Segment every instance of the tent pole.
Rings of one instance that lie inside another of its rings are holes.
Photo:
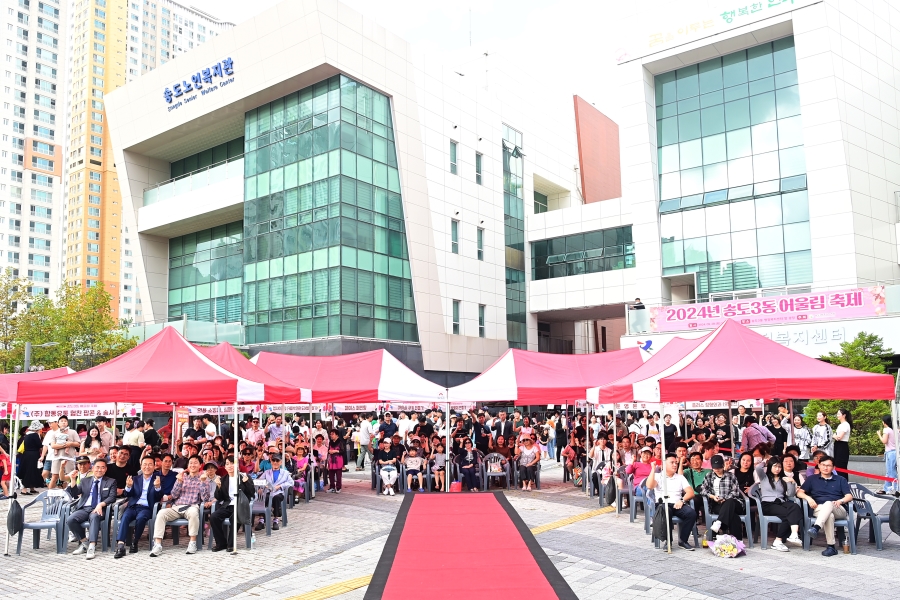
[[[8,407],[14,407],[14,414],[11,420],[13,423],[13,440],[11,448],[11,465],[10,492],[10,499],[8,503],[8,514],[13,502],[17,498],[16,479],[16,465],[18,442],[18,408],[20,407],[9,402]],[[9,556],[9,549],[10,537],[7,530],[4,556]]]
[[[173,409],[171,426],[170,431],[170,451],[172,452],[173,456],[177,456],[176,452],[179,450],[176,444],[177,410],[177,404],[173,404]]]
[[[445,491],[449,493],[450,489],[449,475],[450,471],[450,447],[451,443],[450,439],[451,431],[450,433],[449,423],[451,404],[448,396],[447,411],[445,415],[444,424],[447,425],[447,435],[445,439]]]
[[[233,553],[237,553],[237,533],[238,523],[237,512],[238,496],[240,493],[240,486],[239,488],[241,474],[240,471],[238,445],[238,431],[239,427],[238,420],[238,405],[236,400],[234,406],[233,434],[234,446],[234,474],[237,493],[235,497],[235,504],[233,509],[232,520],[233,533],[232,542],[232,549]],[[245,527],[251,526],[252,520],[251,518],[251,524],[244,524]]]
[[[892,408],[891,412],[892,418],[892,426],[894,431],[895,449],[895,455],[900,453],[896,448],[896,440],[900,439],[897,434],[900,434],[900,379],[895,384],[895,396],[894,400],[891,404]],[[895,492],[898,491],[898,481],[896,480],[892,483],[892,487]]]
[[[790,440],[789,445],[795,445],[794,427],[793,423],[794,419],[793,399],[788,400],[789,414],[789,426],[788,431]]]
[[[286,449],[287,445],[287,432],[286,409],[286,405],[287,404],[283,403],[282,408],[282,443],[283,441],[282,449],[283,460]]]
[[[664,505],[667,527],[667,553],[672,554],[672,528],[669,527],[670,519],[667,486],[666,460],[665,441],[665,426],[659,428],[661,440],[660,444],[662,448],[662,473],[662,484],[664,499]],[[663,404],[663,413],[665,413],[665,409]]]
[[[735,449],[737,442],[734,438],[734,427],[732,423],[732,401],[728,400],[728,426],[730,429],[731,433],[730,437],[731,441],[731,452],[733,461],[735,457]]]

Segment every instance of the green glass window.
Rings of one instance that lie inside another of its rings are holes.
[[[713,292],[812,282],[806,176],[794,42],[792,36],[655,76],[662,274],[696,273],[700,299]],[[534,265],[536,275],[547,277],[577,271],[577,267],[562,269],[557,264]]]
[[[247,150],[242,255],[244,275],[244,317],[249,344],[342,335],[418,342],[418,336],[390,104],[389,98],[348,78],[335,76],[251,111],[245,116],[245,134]]]

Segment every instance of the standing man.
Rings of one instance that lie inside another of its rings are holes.
[[[99,416],[95,419],[95,423],[98,429],[103,456],[108,458],[110,450],[115,444],[115,438],[112,432],[108,428],[111,421],[108,417],[103,416]]]
[[[268,443],[275,443],[283,437],[284,433],[284,428],[281,414],[274,414],[274,423],[272,423],[267,427]]]
[[[507,413],[503,411],[499,411],[499,420],[494,423],[493,430],[496,435],[494,436],[504,436],[505,440],[510,440],[514,434],[514,424],[510,421],[507,420]]]
[[[378,430],[381,440],[391,440],[398,431],[398,426],[392,419],[392,414],[389,412],[384,412],[384,421],[378,426]]]
[[[51,445],[55,457],[51,465],[51,477],[49,489],[55,489],[58,479],[68,479],[68,474],[75,470],[74,460],[81,443],[77,432],[69,428],[67,415],[59,416],[56,432],[47,433],[47,438],[52,436]]]
[[[370,417],[368,413],[364,413],[360,421],[359,426],[358,438],[360,446],[357,461],[356,471],[362,471],[364,468],[366,456],[372,461],[372,452],[371,443],[374,433]]]
[[[58,429],[58,422],[48,422],[49,430],[44,435],[42,442],[42,452],[39,462],[42,466],[42,476],[45,482],[51,478],[52,463],[55,458],[55,450],[51,447],[55,440],[55,435]]]
[[[474,442],[477,449],[484,455],[489,454],[491,449],[493,446],[493,439],[490,430],[485,423],[485,415],[482,411],[477,417],[477,421],[475,422],[473,427],[474,435]],[[474,411],[470,411],[473,415],[474,418]]]
[[[95,460],[93,468],[93,476],[82,479],[79,485],[70,485],[67,490],[71,496],[78,499],[74,512],[67,518],[67,524],[72,535],[80,541],[79,547],[71,554],[76,555],[86,554],[88,560],[95,558],[95,548],[101,527],[101,522],[105,509],[115,501],[116,491],[115,481],[110,478],[105,477],[106,469],[106,461],[102,457]],[[89,535],[86,539],[82,524],[85,520],[89,522]]]

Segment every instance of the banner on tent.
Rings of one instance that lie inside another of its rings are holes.
[[[256,407],[253,411],[264,413],[276,413],[281,414],[282,412],[291,413],[308,413],[311,411],[316,412],[323,412],[326,407],[322,404],[318,404],[314,405],[310,404],[288,404],[284,405],[276,404],[269,404]]]
[[[234,415],[234,405],[217,405],[215,406],[191,406],[183,407],[187,415],[194,416],[207,414],[212,416],[223,415]],[[238,414],[249,413],[254,410],[255,406],[251,405],[238,405]]]
[[[124,418],[134,417],[143,414],[143,404],[139,403],[117,403],[117,415]]]
[[[777,297],[697,303],[692,305],[655,307],[649,309],[650,330],[655,332],[678,331],[694,329],[714,329],[727,319],[733,319],[744,325],[766,325],[880,316],[886,315],[884,286],[867,287],[809,294],[794,294]]]
[[[115,403],[105,403],[89,404],[79,403],[77,404],[43,404],[31,405],[23,404],[19,405],[19,418],[26,419],[55,419],[65,415],[72,419],[93,418],[100,416],[113,417],[117,415]]]
[[[727,410],[730,404],[732,408],[736,408],[740,406],[753,409],[763,409],[763,404],[762,400],[756,399],[750,399],[734,402],[730,402],[725,400],[719,401],[690,402],[686,403],[687,410],[711,410],[722,409]]]
[[[475,408],[477,404],[476,402],[451,402],[450,407],[452,411],[467,411]]]
[[[416,412],[430,412],[433,408],[433,404],[409,402],[393,402],[387,404],[387,409],[393,411]]]
[[[358,404],[333,404],[333,411],[346,413],[347,412],[367,412],[374,409],[376,405]]]

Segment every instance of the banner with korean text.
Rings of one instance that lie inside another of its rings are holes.
[[[76,404],[61,404],[42,404],[30,405],[24,404],[18,405],[20,419],[55,420],[64,415],[71,419],[88,419],[103,416],[112,418],[117,416],[116,403]]]
[[[657,332],[679,331],[695,329],[714,329],[727,319],[733,319],[746,326],[819,321],[866,317],[882,316],[886,314],[884,286],[870,287],[835,291],[699,303],[687,305],[655,307],[649,309],[650,331]]]

